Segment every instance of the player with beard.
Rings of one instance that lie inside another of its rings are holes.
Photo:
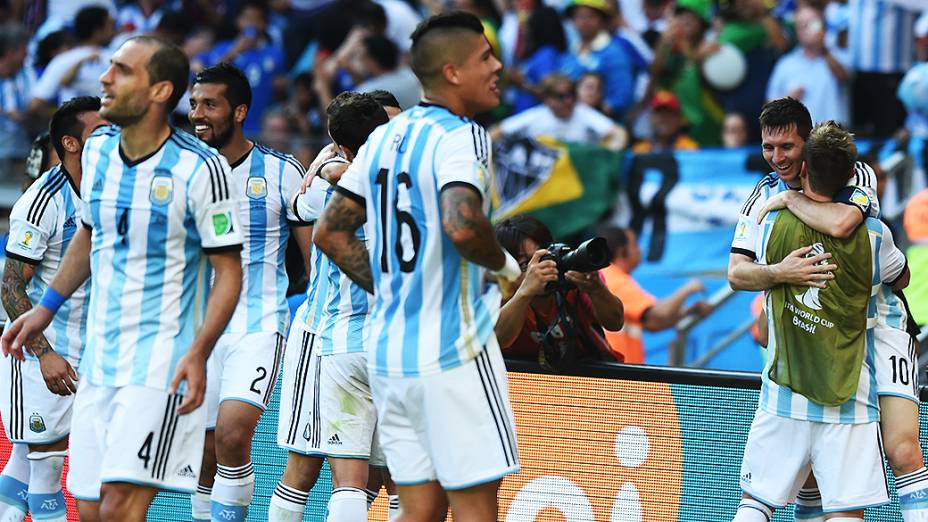
[[[86,344],[80,367],[80,379],[73,409],[68,489],[77,500],[81,521],[144,521],[150,503],[159,489],[194,493],[202,454],[206,408],[201,408],[206,385],[206,360],[232,315],[242,287],[241,236],[237,202],[230,190],[228,163],[215,150],[168,124],[168,117],[187,88],[189,62],[181,49],[155,37],[131,37],[116,51],[100,80],[102,84],[101,116],[119,126],[103,128],[86,140],[82,161],[80,227],[72,239],[60,269],[36,307],[13,322],[2,338],[3,349],[21,359],[22,347],[46,329],[65,300],[91,277]],[[207,267],[215,271],[211,290]]]
[[[242,254],[243,284],[238,306],[209,360],[206,401],[207,413],[207,434],[199,485],[192,500],[193,520],[217,519],[232,521],[245,520],[254,490],[254,473],[251,461],[251,446],[255,428],[272,395],[284,349],[284,340],[289,320],[289,310],[286,299],[288,277],[284,267],[284,254],[290,234],[294,234],[305,258],[309,258],[312,231],[294,213],[288,199],[298,191],[305,171],[294,157],[245,139],[243,128],[251,102],[251,89],[243,72],[231,64],[222,63],[203,70],[196,75],[191,91],[189,117],[197,136],[224,156],[232,168],[230,186],[233,196],[238,199],[244,246]]]

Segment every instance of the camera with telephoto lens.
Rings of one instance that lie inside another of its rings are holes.
[[[566,271],[574,271],[582,273],[597,271],[609,265],[611,260],[611,254],[605,239],[601,237],[596,237],[583,242],[575,250],[563,243],[553,243],[547,247],[548,253],[540,259],[545,260],[554,260],[558,269],[558,281],[549,282],[546,287],[546,291],[550,292],[558,290],[565,291],[575,288],[574,284],[569,282],[565,277]]]

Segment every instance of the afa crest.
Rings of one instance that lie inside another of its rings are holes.
[[[870,203],[870,199],[864,191],[856,187],[851,197],[851,201],[855,204],[862,207],[867,207]]]
[[[252,199],[265,199],[268,193],[267,186],[267,182],[265,178],[256,176],[252,176],[247,179],[246,184],[246,195]]]
[[[171,202],[173,195],[173,180],[171,177],[163,176],[157,176],[152,179],[150,194],[150,199],[151,203],[159,205],[165,205]]]
[[[29,420],[29,426],[30,430],[36,433],[41,433],[46,431],[46,426],[43,418],[39,415],[34,413]]]

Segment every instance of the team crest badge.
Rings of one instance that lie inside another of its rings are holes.
[[[41,416],[37,414],[33,414],[29,420],[29,426],[30,430],[36,433],[41,433],[46,431],[46,426],[44,420]]]
[[[852,195],[851,201],[858,206],[865,207],[870,204],[870,200],[866,193],[862,189],[857,188]]]
[[[165,176],[158,176],[152,179],[150,194],[150,200],[153,204],[164,205],[170,202],[173,196],[173,179]]]
[[[262,177],[252,176],[247,179],[246,184],[246,195],[252,199],[262,199],[266,197],[268,192],[266,179]]]

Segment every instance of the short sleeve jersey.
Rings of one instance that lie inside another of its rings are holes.
[[[39,302],[44,292],[57,273],[65,251],[77,229],[79,196],[73,180],[60,163],[38,178],[13,206],[10,217],[10,231],[6,251],[7,258],[34,265],[34,275],[27,285],[26,292],[33,306]],[[44,332],[45,337],[56,352],[66,358],[76,368],[83,349],[86,334],[87,302],[90,285],[89,281],[81,285],[61,307],[50,325]]]
[[[82,159],[83,177],[81,185],[83,225],[91,230],[91,259],[92,283],[87,324],[88,332],[81,373],[91,383],[102,386],[138,385],[167,390],[179,359],[188,352],[204,316],[209,289],[208,254],[242,249],[242,234],[237,202],[230,189],[230,166],[218,152],[183,131],[175,129],[160,147],[147,156],[131,161],[121,152],[119,127],[106,127],[98,131],[86,141]]]
[[[230,187],[237,202],[243,240],[242,260],[243,268],[242,294],[226,331],[239,333],[272,332],[285,333],[289,322],[289,308],[285,299],[289,282],[285,268],[285,254],[291,226],[298,226],[302,224],[289,203],[291,197],[299,191],[305,171],[298,161],[291,156],[256,143],[251,151],[231,165]]]
[[[484,348],[499,315],[500,299],[498,289],[484,285],[484,268],[463,258],[443,230],[440,203],[440,192],[454,186],[466,186],[480,195],[485,213],[489,211],[492,182],[490,166],[491,145],[485,130],[475,122],[436,105],[422,104],[404,112],[373,132],[339,182],[337,191],[365,207],[371,235],[368,243],[375,298],[367,344],[369,365],[377,375],[402,377],[434,374],[455,368],[475,358]]]

